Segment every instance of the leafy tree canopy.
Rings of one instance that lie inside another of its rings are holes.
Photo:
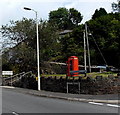
[[[18,66],[14,68],[16,68],[18,67],[20,71],[25,71],[26,67],[27,68],[30,70],[33,66],[35,69],[36,65],[36,44],[37,44],[36,37],[36,24],[34,20],[30,19],[23,18],[22,20],[15,21],[11,21],[9,25],[2,26],[1,30],[3,38],[8,38],[9,40],[13,40],[17,42],[15,46],[11,49],[7,50],[7,53],[3,53],[5,54],[4,57],[6,57],[4,61],[3,60],[3,65],[8,65],[9,62],[11,66]],[[39,31],[40,57],[40,62],[47,61],[48,61],[53,57],[58,56],[57,51],[59,48],[59,44],[57,40],[59,39],[57,31],[57,28],[46,21],[42,21],[42,19],[39,23]]]
[[[108,64],[109,65],[113,65],[119,67],[120,61],[119,53],[120,43],[120,32],[119,34],[120,28],[120,20],[119,18],[120,14],[118,13],[112,14],[114,13],[112,13],[102,16],[99,17],[93,20],[88,21],[88,24],[91,31],[96,41],[104,56]],[[99,62],[102,60],[101,56],[99,56],[99,51],[98,53],[96,49],[96,51],[97,57],[96,55],[97,62],[101,63],[103,62]],[[94,46],[93,44],[92,47]],[[95,54],[94,57],[95,59]]]
[[[106,10],[103,8],[98,9],[100,10],[96,9],[94,15],[93,13],[92,19],[95,19],[101,16],[103,16],[107,14]]]
[[[6,24],[8,25],[2,26],[2,34],[3,38],[6,37],[12,40],[14,40],[18,42],[20,42],[24,40],[30,38],[28,39],[33,39],[35,36],[35,29],[36,25],[35,27],[35,21],[31,19],[27,20],[29,19],[23,18],[22,20],[16,21],[10,21],[10,25]]]
[[[58,25],[59,29],[64,29],[62,30],[66,29],[70,29],[75,27],[78,26],[78,25],[82,20],[83,17],[82,17],[81,13],[76,10],[77,9],[71,8],[69,10],[63,7],[64,8],[58,8],[58,10],[51,11],[49,14],[49,22],[53,23]]]

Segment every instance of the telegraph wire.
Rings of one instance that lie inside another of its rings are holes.
[[[93,40],[94,40],[95,44],[96,45],[98,50],[99,50],[100,54],[102,57],[106,65],[107,65],[107,62],[104,56],[103,55],[103,54],[100,49],[93,35],[91,34]],[[89,26],[88,28],[89,32],[91,33],[90,28],[89,30]]]

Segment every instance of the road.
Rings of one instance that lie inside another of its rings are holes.
[[[14,113],[118,113],[118,107],[113,107],[105,105],[107,104],[101,105],[96,105],[92,103],[87,103],[74,101],[70,101],[58,99],[48,98],[44,97],[40,97],[32,95],[16,92],[11,89],[4,89],[3,87],[2,92],[2,112],[5,113],[12,113],[16,115],[19,115]]]

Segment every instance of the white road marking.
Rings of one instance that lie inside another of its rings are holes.
[[[92,102],[88,102],[88,103],[96,105],[102,105],[100,106],[105,105],[106,105],[110,107],[115,107],[119,108],[120,106],[119,105],[107,104],[100,103]]]
[[[103,103],[97,103],[93,102],[89,102],[87,103],[98,105],[103,105]]]
[[[2,88],[8,88],[12,89],[16,87],[8,86],[0,86]]]
[[[120,107],[119,105],[117,105],[107,104],[107,106],[116,107]]]
[[[12,114],[16,115],[20,115],[19,114],[13,111]]]

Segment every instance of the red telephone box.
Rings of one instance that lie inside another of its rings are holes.
[[[76,76],[78,76],[79,72],[77,71],[79,71],[78,62],[78,57],[74,56],[72,56],[68,58],[67,65],[67,76],[71,77]]]

